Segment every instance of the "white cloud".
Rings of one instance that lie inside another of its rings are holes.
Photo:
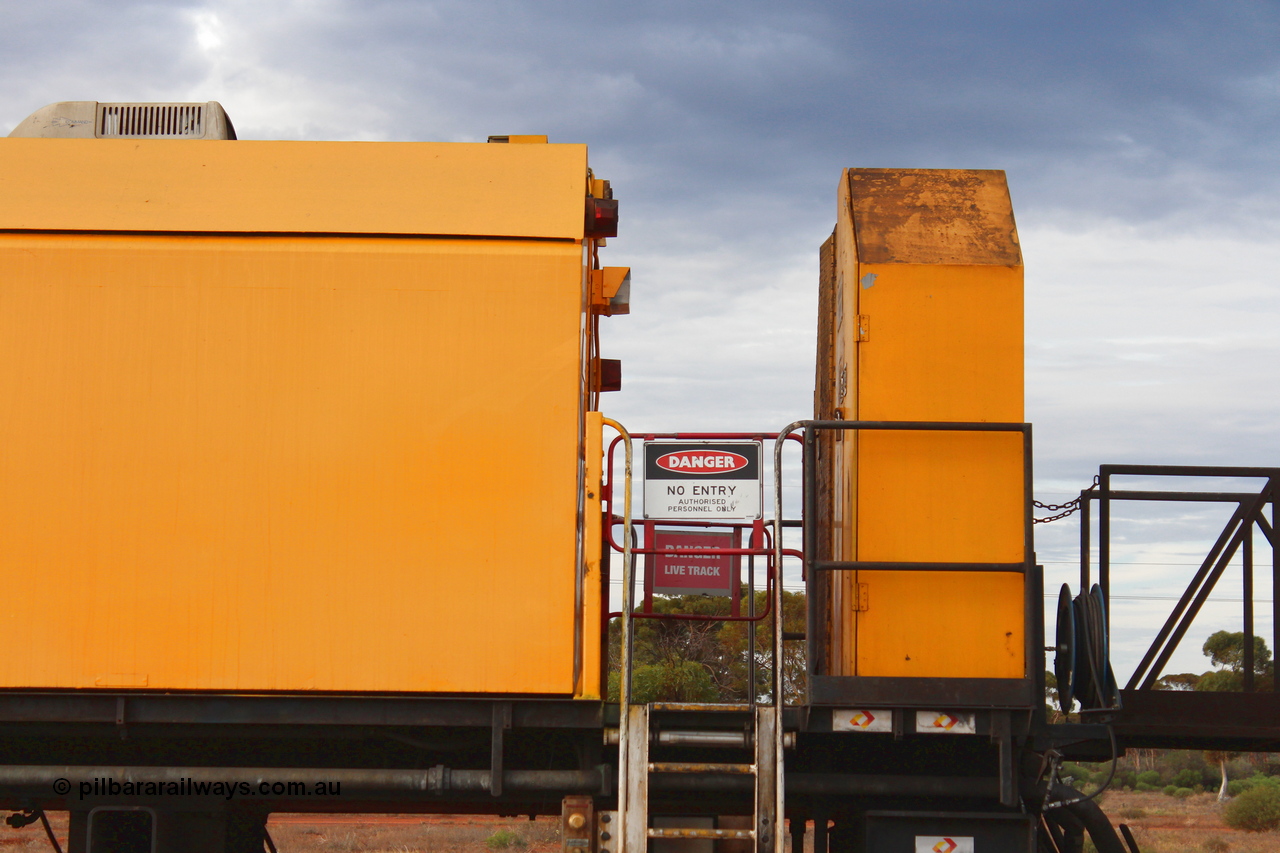
[[[195,37],[198,47],[206,54],[212,54],[224,45],[223,28],[216,14],[208,11],[198,11],[192,13],[191,17],[195,26]]]

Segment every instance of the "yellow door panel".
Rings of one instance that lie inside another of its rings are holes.
[[[1023,577],[1013,573],[877,571],[860,571],[858,580],[866,585],[866,610],[859,613],[858,676],[1024,678]]]
[[[582,249],[575,242],[315,237],[68,236],[8,234],[0,236],[0,490],[0,561],[12,585],[36,583],[59,610],[58,620],[19,596],[0,606],[0,687],[485,692],[572,693],[580,416]]]
[[[894,264],[858,266],[860,280],[858,310],[868,325],[866,340],[858,344],[859,360],[858,411],[862,420],[1022,422],[1023,414],[1023,308],[1021,267]]]
[[[1001,432],[939,432],[867,431],[861,438],[859,448],[859,474],[858,559],[865,561],[968,562],[1014,563],[1024,560],[1023,462],[1021,433]]]

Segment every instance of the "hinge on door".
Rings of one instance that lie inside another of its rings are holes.
[[[863,314],[857,315],[856,340],[859,342],[869,341],[870,320],[869,315]]]
[[[855,611],[860,612],[867,611],[869,607],[868,583],[857,583]]]

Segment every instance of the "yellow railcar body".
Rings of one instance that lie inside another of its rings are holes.
[[[59,618],[27,596],[11,596],[2,607],[0,687],[245,691],[359,691],[599,695],[598,665],[599,606],[584,620],[582,517],[592,524],[584,486],[586,309],[583,216],[588,174],[583,146],[0,140],[0,400],[0,563],[12,588],[37,587]]]
[[[835,243],[834,395],[842,418],[869,421],[1023,422],[1023,310],[1021,257],[1003,172],[847,169],[842,180]],[[836,441],[832,552],[835,559],[882,562],[1017,563],[1025,558],[1023,451],[1020,433],[865,431]],[[1016,573],[911,571],[903,570],[844,572],[832,580],[832,675],[1022,678],[1026,669],[1023,577]]]

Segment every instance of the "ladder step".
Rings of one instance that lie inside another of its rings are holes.
[[[756,835],[754,830],[715,829],[697,828],[648,828],[648,837],[652,839],[671,838],[737,840],[754,840]]]
[[[668,762],[652,762],[647,765],[650,773],[695,773],[737,775],[754,775],[756,771],[756,764],[708,763]]]
[[[709,703],[690,703],[656,702],[650,704],[650,710],[664,712],[746,712],[751,710],[752,706],[745,703],[731,704]]]
[[[657,733],[656,743],[667,745],[674,745],[743,748],[751,747],[751,742],[746,732],[729,730],[664,730]]]
[[[651,742],[663,745],[694,746],[736,748],[750,748],[752,744],[751,737],[743,730],[710,729],[708,730],[664,730],[650,734]],[[606,726],[602,732],[605,745],[618,745],[620,741],[620,729]],[[793,740],[795,734],[789,731],[787,735]]]

